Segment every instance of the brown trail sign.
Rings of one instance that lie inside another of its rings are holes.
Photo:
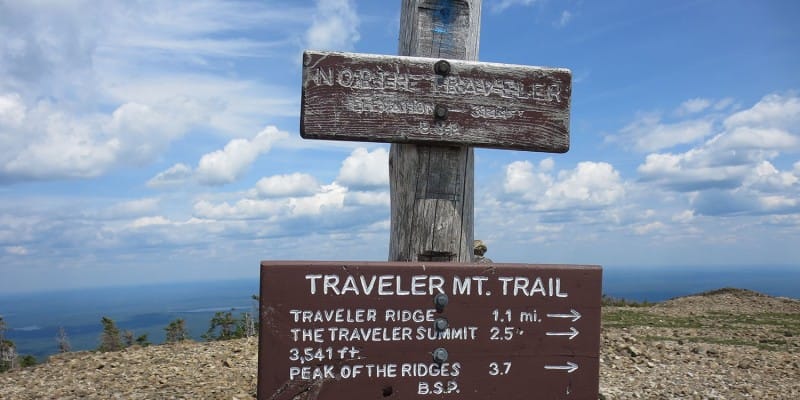
[[[599,345],[601,270],[596,266],[503,264],[298,262],[264,261],[261,268],[261,321],[258,386],[259,398],[275,400],[301,399],[305,400],[372,399],[382,398],[405,399],[444,398],[470,400],[503,399],[597,399],[599,372]]]
[[[382,398],[413,399],[436,398],[469,399],[593,399],[598,397],[601,267],[512,264],[472,264],[474,146],[561,153],[569,150],[570,71],[562,69],[477,62],[481,0],[402,0],[399,56],[308,51],[304,54],[301,129],[303,138],[392,142],[390,155],[391,231],[388,263],[264,262],[261,268],[261,285],[258,399],[359,399]]]
[[[425,58],[308,51],[304,53],[300,132],[303,138],[360,141],[413,143],[485,147],[548,152],[566,152],[569,147],[569,112],[571,76],[569,70],[561,69]]]

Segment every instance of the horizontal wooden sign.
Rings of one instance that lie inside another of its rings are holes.
[[[537,67],[429,58],[307,51],[304,55],[300,134],[303,138],[377,142],[399,142],[471,146],[562,153],[569,149],[569,119],[571,88],[571,72],[566,69]]]
[[[399,263],[263,261],[261,266],[258,398],[264,400],[312,399],[319,400],[388,398],[407,399],[446,398],[459,399],[597,399],[599,387],[601,268],[597,266],[505,264]]]

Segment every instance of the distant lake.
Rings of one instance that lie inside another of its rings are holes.
[[[676,297],[689,295],[726,287],[749,289],[774,296],[782,296],[800,299],[800,265],[796,266],[741,266],[653,267],[613,266],[604,268],[603,292],[611,296],[635,300],[661,301]]]
[[[6,336],[15,342],[19,353],[35,355],[39,361],[57,352],[56,338],[59,327],[64,327],[74,351],[96,349],[101,331],[100,319],[104,316],[112,318],[121,330],[132,330],[135,337],[147,332],[150,342],[161,344],[164,340],[164,329],[171,320],[185,318],[191,336],[197,341],[206,331],[215,312],[232,310],[237,317],[241,312],[255,313],[255,303],[250,297],[258,292],[258,278],[243,280],[183,283],[84,289],[7,295],[0,295],[0,316],[4,317],[9,329]],[[609,266],[603,270],[603,292],[608,295],[634,300],[662,301],[671,298],[726,287],[746,288],[775,296],[800,297],[800,266],[698,267],[659,267]]]
[[[210,320],[217,311],[234,311],[234,315],[244,312],[255,314],[256,305],[251,296],[258,293],[258,278],[247,280],[182,283],[83,289],[7,295],[0,295],[0,312],[10,329],[6,336],[15,342],[18,353],[34,355],[39,359],[58,351],[56,339],[59,327],[64,327],[73,351],[95,349],[102,329],[100,321],[103,316],[113,318],[120,330],[132,330],[135,338],[146,332],[151,343],[163,343],[165,336],[164,328],[175,318],[185,319],[190,335],[197,341],[208,329]]]

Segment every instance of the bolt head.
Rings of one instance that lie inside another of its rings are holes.
[[[434,109],[434,114],[436,118],[443,119],[447,117],[448,111],[445,105],[436,105]]]
[[[449,299],[447,295],[443,293],[438,293],[434,298],[434,304],[437,309],[440,310],[445,309],[443,308],[448,305]]]
[[[451,67],[449,63],[445,60],[439,60],[441,61],[437,61],[434,65],[434,70],[436,74],[444,76],[445,75],[449,74],[451,70]]]
[[[443,331],[449,327],[449,323],[447,319],[443,318],[438,318],[434,321],[434,325],[437,331]]]
[[[433,354],[433,360],[437,363],[443,363],[447,361],[449,355],[446,349],[442,348],[438,348],[433,351],[432,356]]]

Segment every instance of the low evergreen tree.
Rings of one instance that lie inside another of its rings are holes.
[[[169,325],[165,328],[166,334],[165,343],[172,343],[184,341],[190,338],[186,325],[185,320],[181,318],[177,318],[169,323]]]
[[[100,337],[100,344],[97,350],[102,352],[113,351],[117,351],[123,348],[119,330],[112,319],[104,316],[101,320],[103,327],[103,331]]]
[[[133,345],[134,341],[134,335],[133,331],[129,330],[125,330],[124,332],[123,330],[122,336],[124,347],[130,347]]]
[[[34,366],[38,363],[37,359],[34,356],[30,355],[24,355],[19,358],[19,367],[23,368],[27,367]]]
[[[142,347],[146,347],[150,345],[151,343],[148,338],[148,334],[144,333],[136,338],[135,341],[136,344]]]
[[[247,337],[257,336],[258,332],[258,325],[251,313],[245,312],[240,314],[238,318],[234,317],[231,311],[225,312],[217,312],[210,322],[210,326],[207,332],[200,337],[208,341],[237,339]]]
[[[233,316],[231,311],[224,312],[216,312],[214,316],[210,322],[210,326],[206,333],[201,336],[207,341],[220,340],[227,340],[236,338],[237,325],[237,321]]]

